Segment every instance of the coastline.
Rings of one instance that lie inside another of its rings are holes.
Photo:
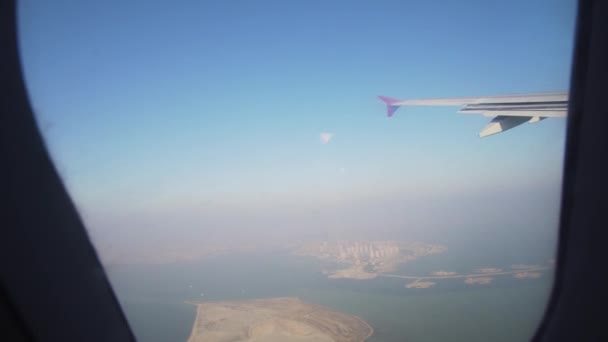
[[[199,320],[200,311],[202,305],[200,304],[196,304],[192,302],[186,301],[184,301],[184,303],[194,305],[196,305],[196,313],[191,331],[191,333],[187,340],[189,342],[195,341],[194,340],[194,336],[196,336],[197,330],[197,324]]]
[[[361,340],[361,341],[365,341],[373,335],[375,331],[374,329],[369,323],[359,316],[351,313],[346,313],[350,316],[354,318],[361,323],[369,328],[370,333]],[[318,304],[313,304],[311,305],[317,306],[321,308],[326,311],[332,311],[338,314],[344,314],[344,313],[328,307]],[[295,297],[299,300],[302,300],[298,297]]]
[[[370,331],[368,335],[363,338],[362,341],[366,341],[368,339],[373,335],[375,331],[373,327],[366,321],[364,320],[360,317],[358,315],[350,314],[352,316],[368,327]]]

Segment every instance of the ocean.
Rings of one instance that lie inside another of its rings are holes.
[[[462,279],[438,279],[433,287],[425,289],[408,289],[402,286],[410,280],[380,277],[372,280],[328,279],[321,272],[325,265],[315,258],[294,256],[274,251],[213,256],[199,262],[184,262],[162,265],[125,265],[108,267],[107,272],[138,341],[185,341],[189,336],[195,317],[195,306],[183,302],[188,301],[214,301],[293,296],[361,317],[374,328],[374,335],[367,341],[528,341],[541,319],[552,284],[552,271],[544,271],[541,279],[516,279],[509,275],[496,276],[490,285],[466,285]],[[498,263],[499,258],[480,259],[477,254],[467,249],[458,250],[439,255],[424,257],[402,266],[396,273],[410,275],[421,275],[440,270],[468,273],[479,267],[497,267],[508,269],[511,264],[521,263],[523,258],[504,258]],[[534,260],[527,259],[527,263],[547,262],[538,258]]]

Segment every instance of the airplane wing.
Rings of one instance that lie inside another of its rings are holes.
[[[378,97],[387,105],[387,116],[392,117],[399,108],[409,106],[460,106],[458,113],[470,114],[479,114],[493,118],[488,125],[483,128],[479,134],[480,138],[503,132],[526,122],[535,123],[549,117],[563,117],[567,116],[568,93],[562,92],[560,93],[546,93],[507,95],[479,97],[441,98],[427,99],[399,100],[383,96]]]

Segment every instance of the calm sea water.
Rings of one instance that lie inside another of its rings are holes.
[[[328,279],[322,274],[323,264],[313,258],[289,256],[285,253],[274,252],[218,256],[203,261],[163,265],[111,266],[108,272],[123,308],[139,341],[184,341],[189,336],[195,316],[195,307],[183,301],[235,300],[284,296],[296,296],[306,301],[323,305],[359,316],[372,325],[375,331],[369,341],[525,341],[531,337],[542,315],[551,285],[551,272],[545,272],[541,279],[518,280],[508,276],[496,277],[491,285],[465,285],[462,279],[438,280],[434,287],[426,289],[407,289],[402,286],[408,281],[404,279],[379,278],[365,281]],[[462,272],[471,271],[479,267],[499,267],[508,268],[510,264],[524,262],[516,258],[502,258],[502,264],[497,263],[498,258],[480,259],[476,254],[464,250],[423,258],[402,266],[398,273],[420,275],[441,269]],[[527,259],[528,263],[541,261]]]

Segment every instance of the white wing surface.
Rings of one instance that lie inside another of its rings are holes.
[[[563,92],[559,93],[547,93],[525,94],[491,96],[479,97],[440,98],[424,99],[399,100],[383,96],[378,97],[387,105],[387,116],[391,118],[400,107],[413,106],[455,106],[460,107],[457,113],[472,114],[479,114],[493,118],[490,122],[478,135],[483,137],[502,132],[527,122],[535,123],[549,117],[563,117],[567,116],[568,98],[568,93]]]

